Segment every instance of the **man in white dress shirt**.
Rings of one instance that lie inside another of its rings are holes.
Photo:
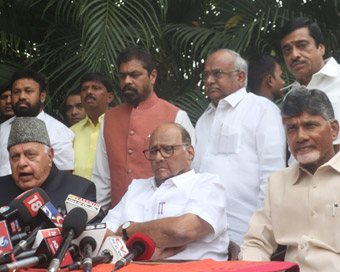
[[[202,175],[189,168],[194,156],[194,151],[189,134],[182,126],[172,123],[166,123],[157,127],[151,136],[149,148],[143,151],[146,158],[150,161],[154,177],[146,179],[137,179],[133,180],[122,200],[110,211],[103,221],[107,223],[108,228],[117,234],[122,236],[127,240],[134,232],[143,233],[150,237],[156,244],[156,248],[153,259],[161,259],[169,257],[175,259],[196,260],[210,258],[217,260],[226,260],[229,241],[227,233],[226,202],[226,192],[218,176],[206,173]]]
[[[326,93],[332,104],[336,119],[340,121],[340,66],[333,57],[324,60],[323,58],[326,50],[324,38],[318,25],[307,18],[299,17],[291,20],[281,29],[280,37],[282,53],[288,70],[296,77],[297,81],[293,83],[292,89],[305,86],[309,89],[318,89]],[[333,143],[336,151],[340,150],[340,134],[338,137]]]
[[[12,123],[16,116],[21,117],[36,117],[44,121],[46,125],[54,152],[54,157],[53,161],[59,170],[73,170],[74,166],[74,153],[72,145],[74,136],[73,132],[63,124],[43,111],[42,106],[46,98],[46,87],[45,78],[40,74],[34,71],[25,69],[26,70],[20,70],[14,73],[11,83],[12,93],[12,103],[15,116],[0,125],[0,131],[0,176],[12,174],[9,162],[9,156],[7,148],[8,139]]]
[[[201,173],[205,172],[218,174],[228,193],[227,203],[228,229],[230,240],[240,245],[243,237],[248,228],[248,221],[257,208],[261,207],[268,175],[285,167],[286,140],[278,107],[268,99],[246,92],[247,70],[247,63],[238,53],[224,48],[215,52],[208,57],[202,76],[205,87],[205,91],[211,102],[198,121],[196,127],[196,155],[194,161],[194,169]]]

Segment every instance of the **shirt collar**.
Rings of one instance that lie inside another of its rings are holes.
[[[91,126],[95,127],[92,121],[88,116],[87,114],[86,117],[84,119],[84,125],[90,124]],[[100,125],[103,117],[105,114],[104,112],[103,114],[98,117],[98,121],[97,125]]]
[[[176,186],[179,187],[187,181],[189,177],[195,174],[195,172],[193,169],[184,173],[170,178],[166,180],[165,180],[163,184],[166,183],[172,183]],[[153,181],[153,187],[156,186],[156,183],[154,178]]]
[[[332,77],[336,77],[338,72],[338,65],[336,61],[333,57],[330,58],[325,60],[325,62],[326,64],[316,73],[312,76],[321,74],[322,75],[326,75]]]
[[[327,162],[319,167],[316,171],[316,173],[319,169],[327,167],[333,168],[336,171],[340,173],[340,152],[339,152],[334,156]],[[296,184],[298,182],[301,175],[309,175],[313,176],[313,174],[311,173],[303,167],[301,167],[303,166],[299,163],[291,167],[295,167],[295,171],[294,176],[292,179],[292,185]]]
[[[238,103],[244,99],[247,94],[247,92],[245,88],[244,87],[231,94],[220,100],[218,106],[223,105],[229,104],[230,106],[234,108],[236,107]],[[209,111],[216,110],[216,105],[211,102],[210,102],[206,111]]]

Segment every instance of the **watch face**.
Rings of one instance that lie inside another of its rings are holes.
[[[125,223],[124,223],[122,227],[124,229],[126,229],[130,226],[131,222],[129,221]]]

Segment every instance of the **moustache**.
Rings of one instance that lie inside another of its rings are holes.
[[[20,100],[14,105],[17,107],[19,107],[19,104],[24,104],[28,106],[30,106],[30,103],[24,100]]]
[[[124,93],[128,90],[135,92],[137,95],[138,93],[137,87],[136,89],[135,87],[128,85],[127,85],[122,88],[122,92]]]
[[[300,63],[304,64],[305,62],[306,61],[297,60],[299,59],[295,59],[291,62],[290,66],[292,67],[296,64]]]
[[[85,101],[86,101],[90,98],[94,100],[95,102],[96,100],[96,98],[90,94],[88,94],[87,96],[86,94]]]

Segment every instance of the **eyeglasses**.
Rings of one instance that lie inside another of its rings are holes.
[[[173,156],[174,155],[174,151],[177,147],[184,146],[188,146],[188,144],[181,144],[179,145],[165,145],[158,148],[155,148],[143,150],[144,155],[146,159],[152,161],[156,159],[157,154],[158,150],[161,154],[163,158],[169,158]]]
[[[223,71],[225,70],[219,69],[215,69],[217,70],[213,70],[210,72],[205,71],[201,73],[201,77],[205,82],[209,77],[211,75],[215,78],[213,79],[218,79],[223,78],[221,77],[225,74],[227,74],[235,72],[239,72],[239,70]]]

